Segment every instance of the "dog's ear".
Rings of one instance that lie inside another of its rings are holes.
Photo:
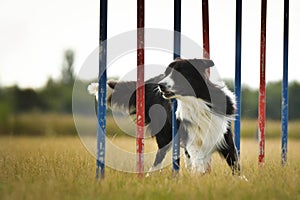
[[[111,89],[115,89],[115,87],[117,83],[117,81],[113,80],[109,80],[108,79],[107,84]]]
[[[182,58],[178,57],[177,57],[173,60],[175,61],[179,61],[184,60]]]
[[[206,69],[211,67],[214,66],[214,62],[212,60],[208,59],[191,59],[187,61],[191,63],[190,64],[194,65],[193,66],[198,68],[199,67],[203,68],[201,69]]]
[[[178,57],[174,59],[173,62],[170,63],[168,67],[169,68],[174,68],[175,65],[179,62],[185,60],[179,57]]]

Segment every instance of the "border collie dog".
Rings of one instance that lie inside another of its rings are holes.
[[[176,114],[178,135],[180,136],[180,145],[184,150],[185,166],[191,170],[200,173],[205,173],[210,171],[210,162],[212,153],[216,151],[225,158],[233,173],[240,175],[240,167],[236,148],[233,139],[231,128],[231,122],[235,113],[235,96],[228,90],[226,86],[219,86],[212,83],[209,79],[207,74],[207,70],[214,65],[213,60],[203,59],[177,59],[169,65],[163,74],[145,81],[145,125],[147,125],[147,129],[156,140],[158,147],[155,160],[150,170],[153,171],[161,168],[162,162],[171,145],[172,139],[172,116],[171,99],[176,99],[178,104]],[[107,84],[108,89],[107,94],[107,104],[113,109],[118,109],[131,115],[136,115],[136,81],[123,81],[118,82],[110,80]],[[88,91],[92,94],[97,95],[97,90],[92,91],[89,85]]]

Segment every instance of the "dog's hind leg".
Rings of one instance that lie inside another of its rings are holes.
[[[228,126],[227,131],[224,135],[225,141],[226,141],[226,145],[222,146],[223,147],[218,148],[218,152],[226,159],[227,163],[230,167],[232,169],[232,173],[233,175],[238,174],[236,175],[240,176],[240,167],[239,160],[236,148],[234,142],[230,126],[229,128]]]

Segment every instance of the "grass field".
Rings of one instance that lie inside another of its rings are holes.
[[[300,140],[289,140],[288,165],[283,168],[280,164],[280,139],[270,139],[266,141],[266,161],[264,166],[260,168],[257,165],[257,144],[255,140],[245,138],[241,143],[241,153],[243,174],[248,178],[247,182],[231,175],[230,170],[217,154],[213,157],[212,173],[203,176],[191,174],[182,168],[179,178],[171,178],[171,168],[167,167],[160,173],[155,173],[147,178],[137,178],[136,174],[123,173],[107,168],[105,181],[95,182],[95,159],[85,150],[78,137],[0,137],[0,199],[99,199],[300,199]],[[118,138],[120,143],[130,143],[129,138]]]
[[[77,135],[76,129],[74,123],[74,119],[72,115],[55,113],[45,113],[34,112],[30,113],[25,113],[13,116],[12,116],[4,122],[0,120],[0,135],[23,136],[27,135],[32,136],[73,136]],[[246,138],[255,138],[257,130],[257,119],[242,119],[241,124],[241,137]],[[267,139],[272,138],[281,138],[281,122],[278,120],[274,120],[266,119],[266,135]],[[300,125],[300,120],[290,120],[288,126],[289,134],[289,138],[294,139],[300,139],[300,133],[299,135]],[[110,136],[119,135],[124,135],[110,114],[107,118],[107,132]],[[80,120],[81,125],[84,126],[91,127],[96,126],[96,119],[93,115],[93,117],[87,117]],[[131,132],[134,133],[136,128],[134,126]],[[123,122],[128,124],[128,121]]]

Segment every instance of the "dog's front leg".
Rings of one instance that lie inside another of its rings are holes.
[[[171,144],[169,144],[163,147],[164,148],[158,149],[158,150],[156,154],[155,160],[152,166],[149,170],[146,176],[150,176],[150,173],[155,171],[157,170],[161,170],[162,168],[163,161],[166,155],[166,154],[170,149]]]
[[[201,149],[201,147],[194,144],[190,144],[192,145],[188,145],[187,150],[190,156],[191,166],[191,170],[197,173],[204,174],[208,172],[210,172],[210,168],[211,154],[204,153]]]
[[[190,154],[189,154],[187,149],[185,148],[184,160],[185,162],[185,168],[189,169],[187,170],[192,170],[192,163]]]

